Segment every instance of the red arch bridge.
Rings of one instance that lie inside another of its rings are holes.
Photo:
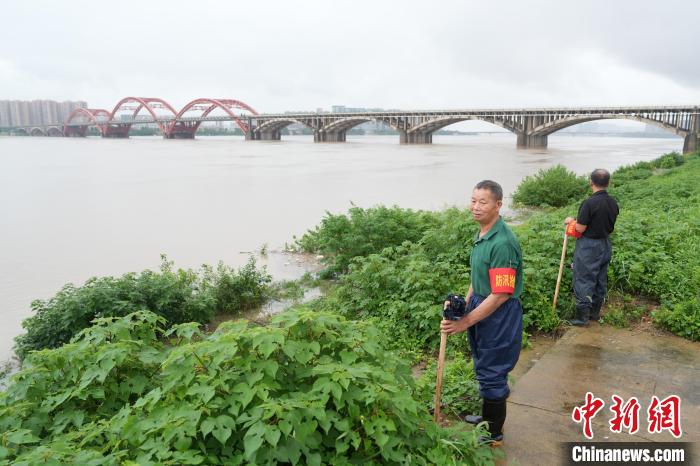
[[[103,137],[126,138],[133,125],[156,123],[165,139],[191,139],[204,121],[234,121],[249,140],[280,140],[283,128],[297,122],[313,130],[314,142],[344,142],[348,130],[362,123],[373,121],[384,123],[398,132],[401,144],[430,144],[435,131],[458,122],[470,120],[486,121],[506,129],[517,136],[517,146],[525,148],[547,147],[547,136],[564,128],[584,122],[609,119],[627,119],[654,125],[684,138],[684,154],[700,149],[700,105],[627,107],[588,107],[403,111],[399,110],[343,113],[296,112],[260,114],[247,104],[235,99],[195,99],[178,111],[164,100],[156,98],[126,97],[118,102],[111,112],[104,109],[76,109],[62,125],[22,127],[8,128],[15,133],[54,136],[85,136],[89,127],[96,127]]]

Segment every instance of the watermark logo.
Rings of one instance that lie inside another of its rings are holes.
[[[681,398],[676,395],[671,395],[661,400],[656,396],[652,396],[647,411],[647,431],[652,434],[668,431],[676,438],[680,438],[682,434],[680,414]],[[640,418],[641,404],[635,396],[625,400],[614,393],[610,409],[612,416],[608,422],[610,431],[614,433],[621,433],[625,430],[630,434],[636,434],[640,428]],[[587,391],[583,405],[574,407],[571,417],[573,421],[582,425],[583,435],[589,440],[594,438],[592,419],[605,407],[605,402],[600,398],[595,397],[593,393]]]
[[[649,424],[648,427],[648,433],[659,433],[666,429],[676,438],[680,438],[682,434],[680,419],[680,412],[681,398],[675,395],[672,395],[660,400],[656,396],[652,396],[651,403],[647,411]]]
[[[593,439],[592,420],[596,415],[604,406],[605,404],[603,400],[594,396],[591,392],[587,392],[584,405],[575,407],[572,413],[572,418],[574,422],[579,423],[583,422],[583,432],[587,439]]]
[[[625,404],[623,399],[616,395],[612,395],[613,404],[610,408],[614,416],[609,422],[611,432],[620,433],[626,428],[631,435],[639,431],[639,417],[640,403],[636,397],[631,397]]]

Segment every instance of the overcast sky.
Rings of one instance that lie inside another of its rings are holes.
[[[187,1],[121,0],[116,2],[3,0],[0,6],[0,99],[26,99],[87,100],[90,106],[110,109],[122,97],[129,95],[162,97],[178,108],[195,97],[239,98],[261,112],[326,109],[333,105],[415,109],[584,105],[700,104],[700,1],[477,1],[275,1]]]

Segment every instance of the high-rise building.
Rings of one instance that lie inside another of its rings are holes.
[[[87,108],[87,103],[83,101],[70,101],[58,102],[50,100],[18,101],[16,100],[0,100],[0,127],[58,125],[63,123],[76,108]]]
[[[8,126],[6,123],[10,121],[10,114],[11,116],[9,101],[0,101],[0,127],[4,126]]]

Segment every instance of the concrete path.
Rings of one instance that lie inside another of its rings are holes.
[[[593,420],[594,441],[669,441],[700,442],[700,344],[667,335],[653,335],[647,331],[622,330],[594,323],[588,328],[572,328],[558,341],[523,375],[514,382],[508,404],[508,412],[503,449],[506,453],[504,464],[539,465],[566,464],[561,442],[583,442],[582,425],[573,422],[571,414],[574,407],[583,405],[586,393],[590,391],[605,402],[605,406]],[[672,394],[680,396],[682,438],[676,441],[669,432],[648,434],[647,410],[652,394],[662,399]],[[609,429],[613,393],[626,400],[633,396],[637,397],[641,406],[639,413],[640,430],[635,436],[628,433],[614,434]],[[690,464],[700,464],[700,444],[697,444]]]

